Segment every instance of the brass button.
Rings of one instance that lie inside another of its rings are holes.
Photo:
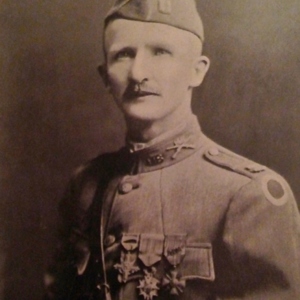
[[[217,148],[211,148],[208,152],[211,156],[215,156],[219,155],[220,152],[219,151]]]
[[[114,244],[116,240],[115,236],[111,235],[107,235],[107,236],[104,241],[104,245],[107,247],[108,247]]]
[[[121,182],[119,189],[120,193],[125,194],[126,194],[132,191],[133,189],[133,184],[130,182],[123,182],[122,184]]]

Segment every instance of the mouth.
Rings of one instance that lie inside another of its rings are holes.
[[[144,90],[140,90],[136,91],[130,90],[131,91],[126,91],[124,95],[127,100],[137,99],[138,98],[144,98],[148,96],[159,96],[159,93],[152,91]]]
[[[155,92],[151,91],[143,90],[139,90],[141,91],[135,92],[133,93],[136,94],[136,97],[140,97],[151,96],[158,96],[159,94]]]

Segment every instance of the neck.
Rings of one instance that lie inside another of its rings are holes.
[[[154,120],[143,120],[137,119],[125,118],[128,132],[127,133],[128,138],[133,141],[138,142],[146,143],[150,141],[166,132],[170,131],[191,118],[192,112],[190,108],[184,111],[180,110],[179,112],[174,112],[168,116],[162,119]]]

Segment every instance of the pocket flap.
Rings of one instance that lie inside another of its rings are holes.
[[[186,253],[184,258],[179,268],[182,278],[187,279],[200,279],[205,280],[214,281],[215,277],[214,266],[213,262],[212,249],[212,245],[208,243],[194,243],[192,244],[188,244],[186,248]]]

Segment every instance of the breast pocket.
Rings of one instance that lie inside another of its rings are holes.
[[[213,260],[212,249],[212,245],[208,243],[193,243],[191,244],[187,244],[185,251],[185,255],[181,264],[180,265],[179,270],[183,279],[199,279],[203,280],[214,281],[215,277],[214,265]]]

